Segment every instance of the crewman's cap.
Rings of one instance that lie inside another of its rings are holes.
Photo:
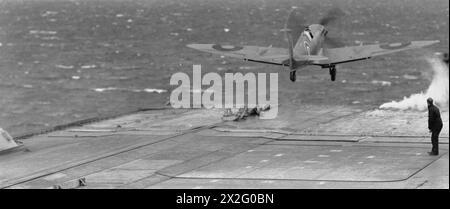
[[[432,104],[433,104],[433,100],[430,96],[427,100],[427,103]]]

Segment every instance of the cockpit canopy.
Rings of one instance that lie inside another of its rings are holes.
[[[315,37],[314,36],[310,28],[308,27],[306,27],[304,31],[305,35],[311,40]]]

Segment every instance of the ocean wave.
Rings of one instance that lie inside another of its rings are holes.
[[[46,11],[45,13],[41,14],[42,17],[53,16],[58,14],[58,12],[56,11]]]
[[[29,32],[30,34],[34,34],[49,35],[56,35],[57,33],[57,31],[53,31],[37,30],[30,30]]]
[[[44,37],[40,37],[40,39],[45,40],[60,40],[60,38],[56,36],[46,36]]]
[[[114,91],[126,91],[140,93],[140,92],[153,93],[158,93],[158,94],[167,92],[167,90],[161,89],[148,88],[142,89],[134,89],[122,88],[112,87],[108,87],[106,88],[94,88],[93,90],[97,92]]]
[[[80,69],[90,69],[98,67],[95,65],[84,65],[80,67],[82,68]]]
[[[75,67],[72,65],[68,65],[70,66],[65,65],[62,65],[58,64],[59,65],[55,65],[55,67],[63,69],[72,69]]]
[[[383,81],[373,80],[371,83],[375,85],[387,86],[391,86],[391,82],[389,81]]]

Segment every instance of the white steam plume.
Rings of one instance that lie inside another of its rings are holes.
[[[430,63],[433,71],[433,78],[430,85],[426,91],[406,97],[401,101],[394,101],[387,103],[383,104],[378,108],[383,109],[396,109],[405,110],[409,109],[423,111],[427,109],[426,99],[431,97],[439,107],[448,107],[449,101],[449,77],[448,66],[439,59],[435,58],[430,58],[426,60]]]

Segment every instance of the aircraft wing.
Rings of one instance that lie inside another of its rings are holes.
[[[356,61],[366,59],[377,56],[389,54],[407,50],[425,47],[439,42],[440,41],[412,41],[412,42],[380,44],[356,46],[339,48],[326,49],[323,54],[330,59],[323,61],[318,61],[314,63],[321,65],[324,64],[337,64]]]
[[[230,45],[208,44],[189,44],[188,47],[205,52],[231,57],[238,58],[248,61],[263,63],[267,64],[282,65],[287,66],[289,55],[287,49],[283,48],[268,47],[252,46],[234,46]],[[323,61],[329,59],[326,57],[320,56],[314,55],[316,56],[307,56],[293,57],[297,61],[309,61],[314,62]]]

